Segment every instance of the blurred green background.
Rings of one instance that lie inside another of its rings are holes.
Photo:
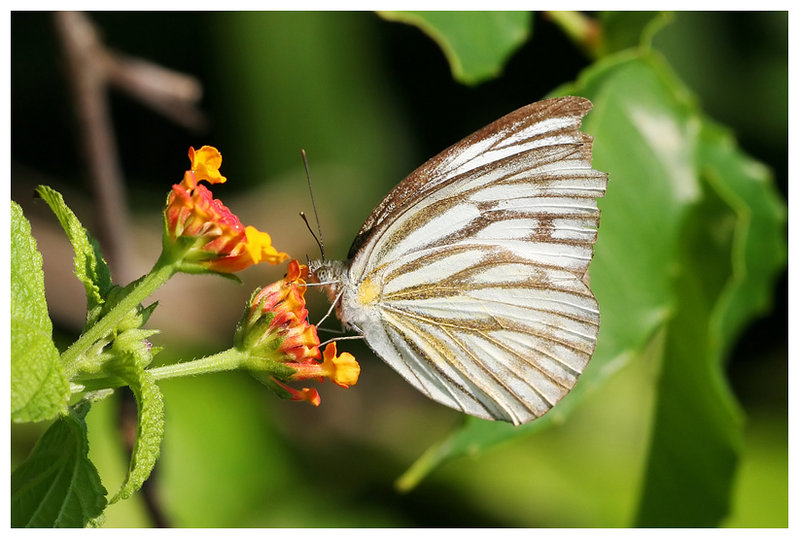
[[[133,278],[147,271],[160,250],[160,210],[169,186],[182,178],[188,146],[217,145],[224,157],[222,171],[230,182],[213,190],[244,221],[270,233],[276,246],[300,259],[318,252],[297,213],[311,210],[299,150],[306,148],[328,256],[342,259],[361,222],[389,189],[423,161],[481,126],[578,78],[594,62],[548,18],[536,13],[529,24],[531,35],[513,54],[498,77],[470,87],[455,81],[441,48],[416,27],[384,19],[373,13],[115,13],[90,14],[108,47],[199,78],[209,126],[200,132],[182,128],[117,91],[111,93],[111,109],[132,224],[129,235],[130,267],[118,270]],[[356,341],[347,345],[363,365],[361,381],[348,391],[325,383],[320,408],[280,401],[248,376],[226,374],[163,383],[168,418],[161,458],[149,485],[167,523],[173,526],[269,527],[330,526],[625,526],[634,523],[641,494],[658,380],[653,363],[629,361],[581,399],[566,420],[444,464],[408,493],[398,493],[393,484],[424,451],[462,424],[461,415],[432,403],[414,391]],[[12,72],[12,198],[23,206],[43,255],[48,305],[62,346],[74,339],[83,321],[83,287],[72,277],[70,247],[45,205],[32,201],[33,186],[44,182],[59,190],[91,233],[98,227],[59,44],[50,13],[13,13],[11,18]],[[695,13],[678,13],[653,36],[653,48],[662,54],[708,116],[732,129],[741,149],[770,168],[780,194],[787,195],[788,21],[787,13]],[[782,527],[788,524],[787,375],[787,281],[785,271],[776,282],[771,309],[746,327],[731,346],[725,374],[744,413],[743,437],[727,515],[719,525]],[[209,354],[229,345],[239,313],[253,288],[279,279],[284,268],[247,269],[242,286],[208,276],[177,276],[157,294],[160,304],[148,325],[163,331],[156,341],[167,348],[155,361],[168,362]],[[88,417],[91,454],[110,492],[123,480],[127,462],[118,428],[119,401],[115,396],[96,405]],[[108,509],[106,526],[148,526],[154,524],[141,495]],[[12,471],[24,458],[45,426],[12,425]],[[632,42],[624,33],[641,29],[607,23],[610,41]],[[321,295],[308,293],[313,322],[328,308]]]

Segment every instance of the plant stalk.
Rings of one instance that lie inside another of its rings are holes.
[[[61,360],[66,377],[70,379],[78,372],[84,354],[95,342],[109,334],[123,318],[175,274],[177,270],[177,264],[170,262],[164,262],[163,258],[159,258],[150,273],[146,275],[138,285],[100,320],[77,339],[61,356]]]
[[[242,366],[248,356],[234,347],[215,354],[194,360],[167,365],[146,370],[156,381],[173,378],[214,373],[234,370]],[[123,387],[129,384],[119,377],[99,377],[80,380],[73,383],[73,392],[85,392]]]

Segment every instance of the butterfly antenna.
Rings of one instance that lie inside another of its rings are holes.
[[[306,173],[308,186],[310,194],[313,209],[317,226],[318,236],[314,234],[304,214],[300,212],[309,230],[314,237],[320,249],[322,261],[324,258],[324,247],[322,231],[318,213],[316,208],[314,196],[310,178],[310,172],[306,153],[304,149],[301,149],[301,153]]]
[[[300,211],[300,216],[306,225],[310,233],[318,245],[321,253],[322,258],[324,261],[324,250],[323,245],[321,241],[317,236],[311,227],[304,212]],[[307,257],[310,267],[310,258]]]

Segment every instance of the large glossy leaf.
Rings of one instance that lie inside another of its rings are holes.
[[[45,296],[41,254],[37,250],[36,242],[31,235],[31,228],[20,207],[12,201],[11,206],[11,405],[11,420],[18,422],[32,422],[46,420],[66,411],[69,389],[68,383],[61,369],[58,351],[52,339],[52,325],[48,312]]]
[[[384,18],[417,26],[439,45],[449,62],[454,79],[466,84],[477,84],[500,74],[506,62],[513,52],[529,38],[532,19],[531,12],[418,12],[412,11],[394,12],[380,12]]]
[[[410,473],[418,477],[437,463],[429,460],[434,455],[445,458],[479,451],[510,437],[543,429],[554,422],[563,420],[571,407],[580,402],[581,396],[639,353],[668,318],[671,308],[670,268],[674,265],[681,221],[688,207],[699,195],[691,167],[692,151],[697,134],[686,105],[676,98],[673,87],[661,79],[658,68],[645,59],[627,56],[595,66],[575,87],[558,92],[586,96],[594,102],[594,108],[585,121],[584,130],[595,136],[593,166],[610,174],[607,194],[600,202],[602,213],[599,238],[590,272],[592,285],[600,306],[601,326],[595,355],[575,389],[547,415],[527,425],[516,428],[504,424],[468,419],[461,433],[446,443],[452,449],[447,452],[431,450],[427,455],[428,465],[424,470],[416,463]],[[660,136],[669,136],[673,144],[662,144]],[[408,477],[401,480],[407,486],[414,485]]]
[[[726,321],[735,314],[737,330],[762,307],[781,256],[773,257],[769,263],[741,243],[742,231],[767,230],[768,243],[780,253],[781,239],[777,232],[782,214],[770,182],[735,180],[733,184],[744,184],[739,190],[760,192],[757,196],[731,198],[734,210],[715,193],[731,191],[730,187],[709,192],[705,182],[710,158],[698,162],[697,155],[715,155],[715,181],[727,185],[731,167],[741,175],[754,167],[748,159],[746,168],[734,165],[746,159],[730,144],[708,146],[703,118],[680,84],[655,54],[625,54],[602,61],[583,74],[577,83],[558,92],[590,97],[596,107],[586,120],[585,130],[594,136],[594,166],[609,173],[608,195],[599,203],[603,212],[595,259],[590,269],[592,285],[601,307],[601,327],[596,354],[575,390],[543,418],[520,428],[472,420],[445,441],[428,451],[400,480],[401,487],[410,488],[443,460],[479,451],[518,434],[540,430],[561,419],[590,390],[625,363],[646,354],[659,354],[657,365],[662,366],[650,454],[644,486],[644,500],[654,502],[681,487],[681,493],[692,490],[703,503],[695,501],[690,512],[685,505],[664,505],[671,514],[655,519],[644,502],[638,518],[639,524],[715,524],[725,512],[740,436],[739,417],[721,372],[720,356],[736,334]],[[667,333],[665,348],[645,348],[656,333]],[[744,293],[744,286],[762,300],[737,302],[733,298]],[[713,249],[707,247],[709,227],[722,236]],[[734,266],[763,269],[746,273],[750,284],[745,284]],[[733,224],[728,230],[718,227],[720,223]],[[659,446],[671,436],[672,445]],[[683,452],[670,453],[678,444]]]
[[[783,233],[784,207],[772,189],[770,176],[763,167],[738,151],[729,135],[715,125],[704,122],[698,147],[698,170],[703,181],[704,196],[686,221],[675,287],[677,299],[675,313],[667,327],[667,343],[659,381],[651,443],[636,524],[643,526],[714,526],[729,512],[733,481],[742,444],[741,415],[724,379],[723,365],[725,356],[744,321],[767,308],[775,275],[785,261],[785,242]]]

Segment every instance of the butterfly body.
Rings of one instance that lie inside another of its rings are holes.
[[[571,389],[594,351],[600,313],[586,278],[600,219],[596,199],[604,194],[607,176],[591,167],[591,138],[579,131],[581,119],[592,108],[587,99],[570,97],[542,101],[522,108],[498,120],[429,160],[400,183],[375,209],[356,236],[347,262],[314,261],[310,268],[320,282],[330,282],[325,289],[341,321],[363,335],[370,348],[414,386],[438,402],[479,417],[521,424],[544,414]]]

